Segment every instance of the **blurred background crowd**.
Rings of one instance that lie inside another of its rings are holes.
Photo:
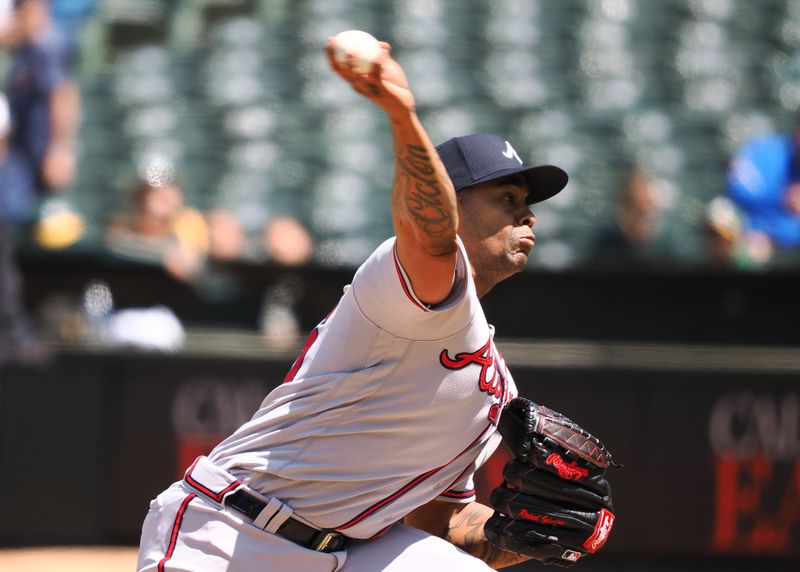
[[[24,295],[16,260],[32,253],[58,258],[76,252],[159,266],[176,279],[201,287],[232,288],[223,268],[230,262],[275,265],[285,274],[264,301],[263,316],[285,316],[299,287],[289,269],[306,266],[355,268],[392,231],[389,208],[393,153],[385,120],[327,69],[322,48],[327,37],[354,26],[391,42],[417,96],[419,112],[434,141],[476,130],[503,133],[530,161],[561,165],[571,176],[566,192],[535,209],[537,246],[529,271],[566,272],[574,269],[769,272],[800,267],[800,116],[800,0],[385,0],[0,0],[0,352],[37,360],[42,351],[22,302]],[[107,284],[87,285],[83,305],[104,316],[114,307]],[[264,331],[293,332],[299,327],[290,319],[262,324]]]

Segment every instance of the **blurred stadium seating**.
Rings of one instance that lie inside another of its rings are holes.
[[[727,163],[734,149],[750,135],[791,126],[800,100],[800,3],[796,0],[506,0],[401,0],[383,2],[328,0],[105,0],[83,36],[81,77],[84,99],[79,178],[67,195],[95,230],[103,228],[112,212],[126,204],[126,184],[137,163],[156,153],[175,160],[189,198],[196,207],[225,206],[237,212],[247,232],[256,233],[271,215],[294,214],[311,225],[317,244],[317,262],[326,265],[354,265],[392,230],[387,206],[392,174],[390,141],[384,119],[327,69],[321,47],[328,36],[347,28],[362,28],[390,41],[416,92],[421,115],[435,142],[473,129],[503,132],[533,159],[563,165],[572,175],[567,192],[537,209],[540,248],[530,267],[565,268],[581,265],[598,228],[613,220],[613,200],[622,170],[636,164],[662,181],[663,222],[673,256],[687,265],[702,260],[700,225],[705,205],[721,191]],[[99,248],[98,231],[85,239]]]

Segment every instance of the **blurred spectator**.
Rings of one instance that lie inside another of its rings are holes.
[[[266,345],[273,348],[286,350],[297,344],[300,334],[300,325],[296,309],[297,304],[302,297],[304,284],[301,278],[292,272],[280,274],[273,284],[265,291],[260,312],[260,329],[262,337]]]
[[[714,269],[749,269],[758,266],[764,255],[759,252],[757,248],[748,251],[747,245],[743,242],[742,221],[735,204],[726,197],[717,197],[708,204],[706,209],[702,229],[706,255],[706,265]]]
[[[79,43],[79,36],[82,26],[92,15],[96,11],[98,4],[97,0],[50,0],[53,20],[69,51],[73,57],[77,55]]]
[[[10,225],[19,225],[30,221],[34,215],[36,200],[33,174],[27,167],[18,152],[10,147],[8,139],[11,131],[11,119],[9,106],[4,95],[0,93],[0,218]]]
[[[13,247],[4,221],[0,218],[0,368],[9,363],[33,363],[39,361],[45,357],[45,350],[35,334],[31,323],[25,311],[22,293],[22,280],[14,259]]]
[[[589,264],[615,269],[636,268],[655,265],[666,261],[666,256],[659,241],[661,233],[661,221],[658,189],[656,181],[642,170],[634,169],[628,172],[616,198],[615,223],[613,227],[602,231],[594,243],[594,249],[589,259]]]
[[[800,143],[800,127],[796,127],[793,133],[781,133],[758,137],[746,143],[732,160],[727,179],[727,195],[742,209],[744,216],[744,241],[748,249],[763,257],[771,258],[774,246],[780,249],[792,249],[800,246],[800,155],[797,150]]]
[[[244,256],[246,248],[246,236],[239,220],[232,212],[221,208],[215,208],[207,212],[205,216],[208,227],[209,241],[208,257],[212,260],[222,262],[235,260]]]
[[[287,216],[279,216],[268,222],[263,229],[262,236],[262,246],[267,257],[278,264],[286,266],[300,266],[308,263],[313,254],[313,241],[308,231],[297,219]]]
[[[13,0],[0,0],[0,48],[4,48],[8,42],[6,38],[9,37],[13,24]],[[5,54],[0,53],[0,65],[7,65],[5,61]],[[5,77],[0,82],[0,86],[4,85]]]
[[[21,287],[21,278],[15,262],[10,226],[24,219],[28,209],[26,192],[18,193],[20,189],[24,190],[31,183],[26,178],[27,171],[19,168],[19,164],[14,161],[7,146],[7,137],[10,131],[10,116],[5,98],[0,93],[0,367],[11,362],[28,362],[35,361],[43,357],[43,348],[34,335],[30,322],[24,310]]]
[[[75,148],[80,106],[80,97],[77,84],[73,79],[69,51],[53,24],[49,4],[46,0],[14,0],[12,16],[0,33],[0,42],[12,49],[12,59],[6,82],[6,89],[10,104],[13,129],[10,140],[10,148],[33,174],[37,190],[42,193],[60,190],[70,184],[74,178],[76,169]]]
[[[107,235],[108,246],[116,253],[162,264],[169,273],[182,280],[191,280],[200,272],[209,249],[209,230],[202,213],[185,205],[185,199],[183,191],[176,181],[172,165],[162,160],[156,160],[149,163],[137,180],[133,193],[131,210],[117,215],[110,224]]]
[[[303,294],[304,284],[300,275],[288,269],[284,272],[280,272],[271,287],[264,293],[260,315],[260,328],[263,340],[269,347],[286,350],[294,347],[299,340],[300,326],[296,307]],[[311,260],[314,249],[313,239],[305,227],[294,217],[283,215],[274,218],[267,222],[262,231],[261,238],[263,253],[269,261],[284,267],[298,267],[306,264]]]
[[[243,285],[234,265],[227,264],[242,259],[246,256],[247,244],[246,236],[238,218],[231,212],[223,208],[212,208],[204,217],[208,235],[208,246],[202,266],[191,277],[195,292],[208,304],[226,304],[243,294]]]
[[[0,39],[6,36],[11,25],[11,20],[13,12],[13,0],[0,0]]]

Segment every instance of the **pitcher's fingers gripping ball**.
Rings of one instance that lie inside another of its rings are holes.
[[[414,109],[414,98],[409,88],[407,79],[401,67],[391,56],[391,46],[387,42],[379,41],[368,33],[357,30],[348,30],[328,39],[326,51],[331,68],[359,93],[369,99],[390,115],[400,109]]]
[[[528,556],[548,564],[571,566],[584,555],[596,552],[605,544],[614,522],[611,488],[605,476],[608,466],[615,466],[607,449],[598,439],[563,415],[519,396],[507,405],[500,418],[499,431],[515,456],[504,468],[505,483],[492,492],[491,503],[496,512],[485,525],[485,533],[488,539],[499,548]]]
[[[384,49],[380,42],[373,36],[366,32],[358,30],[349,30],[338,33],[332,40],[334,57],[339,65],[348,67],[358,74],[367,74],[371,72],[381,57]]]

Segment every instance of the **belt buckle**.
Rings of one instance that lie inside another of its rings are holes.
[[[330,546],[332,542],[339,540],[341,537],[340,533],[333,531],[321,531],[316,537],[310,548],[315,551],[323,552]]]

